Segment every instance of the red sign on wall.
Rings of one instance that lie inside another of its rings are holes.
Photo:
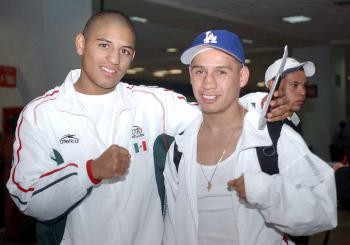
[[[0,86],[9,87],[16,87],[16,69],[15,67],[5,66],[0,66]]]

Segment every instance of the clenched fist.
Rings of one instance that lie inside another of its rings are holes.
[[[128,170],[130,161],[130,155],[128,150],[124,148],[117,145],[112,145],[96,159],[91,162],[91,170],[92,174],[95,179],[108,179],[124,175],[127,170]]]
[[[244,177],[243,175],[238,178],[233,180],[228,181],[227,184],[229,189],[233,188],[234,189],[235,189],[239,198],[246,200],[245,186],[244,181]]]

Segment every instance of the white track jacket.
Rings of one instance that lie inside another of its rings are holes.
[[[249,110],[244,119],[242,134],[236,148],[236,152],[231,174],[233,179],[244,175],[247,202],[240,200],[233,189],[232,194],[236,226],[231,228],[237,230],[239,245],[275,245],[286,244],[283,240],[283,233],[294,235],[308,235],[334,228],[337,224],[336,193],[333,170],[320,158],[310,152],[302,137],[287,125],[283,125],[277,148],[278,152],[278,165],[280,173],[272,176],[262,172],[257,158],[256,147],[261,146],[267,146],[272,144],[267,129],[257,130],[258,114],[255,110]],[[198,115],[194,123],[186,129],[184,134],[175,137],[179,151],[183,153],[177,173],[173,160],[174,144],[169,149],[164,173],[167,198],[167,209],[165,221],[164,245],[198,245],[198,222],[196,168],[197,134],[202,121],[202,116]],[[290,240],[288,244],[293,244]]]
[[[120,82],[115,89],[114,111],[105,125],[105,129],[109,136],[108,142],[103,142],[98,135],[94,125],[85,113],[78,99],[73,85],[79,77],[81,70],[74,70],[69,73],[63,85],[52,90],[28,104],[21,113],[18,122],[14,147],[14,160],[10,178],[7,185],[10,194],[17,205],[24,213],[42,221],[53,220],[70,210],[65,224],[63,238],[60,244],[79,245],[160,245],[163,232],[163,221],[159,196],[155,179],[153,156],[153,142],[158,135],[165,133],[172,136],[184,130],[198,112],[197,108],[188,104],[182,95],[160,88],[130,85]],[[86,162],[90,159],[95,159],[112,144],[116,144],[128,149],[132,156],[128,173],[122,177],[103,181],[95,187],[87,175]]]

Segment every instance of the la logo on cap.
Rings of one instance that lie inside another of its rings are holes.
[[[206,34],[206,36],[204,40],[202,41],[205,43],[217,43],[217,36],[214,35],[211,31],[207,31]]]

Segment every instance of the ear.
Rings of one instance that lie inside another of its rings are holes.
[[[240,70],[240,88],[243,88],[248,83],[249,77],[249,70],[247,66],[243,66]]]
[[[75,41],[76,49],[77,54],[81,56],[82,55],[84,54],[85,40],[85,38],[83,34],[82,33],[78,33],[80,34],[77,34]]]

